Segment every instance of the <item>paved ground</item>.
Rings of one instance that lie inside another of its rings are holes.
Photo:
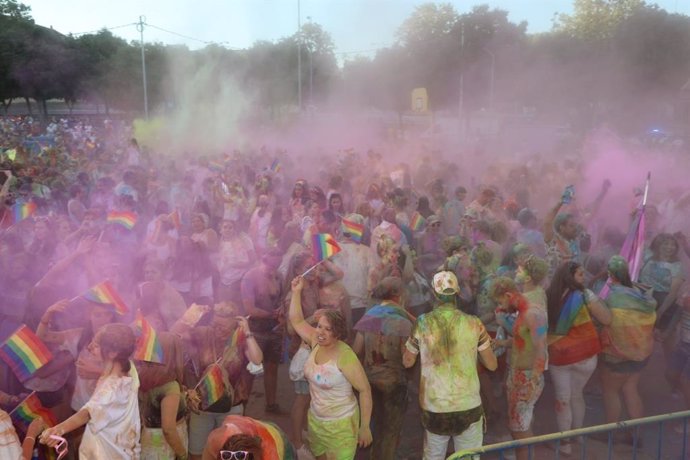
[[[684,404],[682,398],[672,395],[669,387],[663,377],[664,369],[663,354],[658,346],[641,378],[641,393],[646,405],[646,415],[654,415],[684,410]],[[258,378],[255,382],[252,395],[246,414],[256,418],[271,420],[287,431],[290,425],[289,412],[294,397],[292,385],[287,376],[287,364],[282,364],[279,370],[278,400],[286,415],[278,416],[264,414],[263,383],[262,378]],[[417,386],[413,381],[410,386],[410,401],[398,451],[397,458],[401,460],[421,459],[423,429],[420,423]],[[656,425],[641,429],[642,445],[634,456],[630,446],[623,444],[615,444],[612,459],[629,459],[636,458],[642,460],[657,458],[659,427]],[[596,460],[608,458],[607,444],[591,439],[586,441],[584,456],[580,450],[580,444],[574,445],[574,452],[572,456],[557,455],[553,447],[541,446],[534,453],[534,459],[581,459]],[[554,432],[556,424],[553,408],[553,388],[547,377],[546,388],[536,407],[534,430],[537,435]],[[587,408],[585,424],[589,426],[604,423],[602,398],[599,389],[598,376],[595,372],[585,392]],[[681,460],[682,435],[675,432],[672,426],[664,426],[661,459]],[[485,438],[485,444],[511,440],[503,419],[491,424]],[[362,459],[368,458],[367,452],[361,452],[357,458]],[[481,458],[500,458],[497,456],[485,455]],[[505,407],[504,400],[500,407]]]

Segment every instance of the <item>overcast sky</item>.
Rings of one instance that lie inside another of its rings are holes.
[[[81,0],[30,0],[22,2],[32,7],[32,15],[38,24],[49,26],[64,34],[96,31],[103,27],[127,26],[112,29],[113,33],[128,40],[139,39],[139,33],[131,23],[137,22],[141,14],[151,26],[145,29],[145,40],[173,44],[185,44],[194,49],[205,46],[205,42],[216,42],[232,48],[247,48],[258,40],[277,40],[297,31],[298,0]],[[420,0],[301,0],[301,17],[303,22],[310,18],[324,27],[332,36],[340,59],[359,54],[372,55],[375,49],[390,45],[394,41],[397,28],[413,11],[416,6],[427,2]],[[554,13],[567,13],[571,11],[572,0],[478,0],[478,1],[450,1],[460,13],[468,12],[472,6],[483,3],[509,11],[509,17],[513,22],[528,21],[528,32],[541,32],[550,30]],[[669,11],[690,14],[690,0],[657,0],[657,4]],[[177,33],[177,35],[156,29],[153,26]]]

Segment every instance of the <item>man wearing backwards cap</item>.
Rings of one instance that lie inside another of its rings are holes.
[[[482,323],[477,317],[465,314],[456,307],[456,297],[460,291],[457,279],[453,272],[442,271],[434,274],[432,286],[438,304],[433,311],[418,317],[404,349],[403,364],[408,368],[413,366],[418,355],[421,355],[421,378],[419,398],[422,411],[422,423],[425,427],[424,450],[424,460],[444,459],[448,442],[452,435],[455,451],[482,446],[483,437],[483,414],[480,395],[480,387],[476,364],[478,354],[484,366],[493,371],[497,366],[496,358],[491,347],[491,340]]]

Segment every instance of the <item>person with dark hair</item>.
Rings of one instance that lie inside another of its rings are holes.
[[[448,271],[440,271],[434,275],[432,283],[433,291],[438,303],[432,312],[421,315],[417,318],[403,352],[403,365],[407,368],[412,367],[420,355],[421,359],[421,376],[419,400],[422,411],[422,424],[425,428],[424,443],[424,460],[440,460],[445,458],[448,442],[452,436],[455,451],[480,447],[483,440],[484,413],[481,402],[479,378],[477,372],[477,358],[488,369],[494,371],[498,365],[491,347],[491,340],[484,326],[477,317],[463,313],[456,306],[457,296],[460,290],[455,273]]]
[[[656,318],[656,301],[649,292],[632,283],[627,262],[623,257],[616,255],[608,261],[608,271],[611,288],[606,303],[611,311],[611,323],[603,329],[601,335],[602,347],[601,360],[603,364],[601,371],[604,407],[607,423],[619,422],[621,414],[621,400],[619,394],[621,390],[629,419],[641,418],[644,414],[643,403],[637,388],[641,372],[645,367],[654,349],[653,329]]]
[[[639,278],[640,282],[651,287],[657,303],[657,322],[655,326],[657,336],[663,343],[665,356],[669,356],[672,348],[675,343],[675,328],[680,317],[681,309],[676,301],[687,276],[684,268],[678,257],[680,248],[679,243],[673,235],[666,233],[660,233],[652,241],[650,245],[651,257],[644,262]]]
[[[373,411],[372,410],[373,440],[370,455],[371,460],[393,460],[398,446],[404,416],[407,407],[408,377],[402,362],[402,354],[403,346],[412,329],[412,321],[404,309],[406,293],[406,288],[401,278],[387,276],[374,289],[372,295],[378,302],[357,323],[354,328],[357,332],[352,349],[355,353],[364,357],[363,366],[372,389]]]
[[[558,213],[564,204],[568,204],[572,196],[568,194],[567,188],[562,197],[546,216],[543,223],[543,230],[544,240],[547,246],[547,259],[551,268],[550,274],[553,274],[563,263],[572,261],[581,262],[581,250],[579,237],[580,231],[575,215],[568,213]]]
[[[181,340],[173,334],[158,330],[157,336],[162,352],[162,363],[139,361],[135,362],[140,379],[140,401],[142,424],[141,440],[142,460],[183,460],[187,458],[188,452],[187,409],[185,397],[182,391],[183,377],[183,352]]]
[[[212,432],[209,436],[203,455],[202,460],[297,460],[298,456],[293,446],[288,440],[286,435],[279,427],[272,423],[238,415],[230,415],[223,420],[223,425]]]
[[[308,185],[306,181],[302,179],[296,181],[292,191],[289,203],[290,217],[292,221],[300,222],[306,216],[306,208],[305,206],[308,199]]]
[[[520,226],[517,230],[515,236],[517,243],[521,243],[528,246],[536,256],[543,258],[546,254],[546,247],[543,233],[538,230],[538,221],[534,211],[528,208],[524,208],[517,213],[517,220]]]
[[[93,351],[101,356],[104,362],[104,370],[93,395],[83,408],[66,420],[51,428],[45,429],[40,438],[40,442],[53,448],[59,441],[50,436],[62,436],[84,425],[86,427],[79,450],[80,457],[84,459],[98,459],[129,460],[140,457],[140,420],[138,399],[139,379],[136,369],[130,359],[136,346],[136,337],[129,326],[122,324],[108,324],[98,331],[91,345]]]
[[[312,350],[304,366],[304,374],[309,383],[311,404],[308,415],[308,433],[310,450],[317,457],[350,460],[354,458],[357,446],[366,447],[372,442],[370,423],[372,407],[371,390],[365,371],[353,351],[343,340],[347,338],[348,332],[345,318],[340,312],[326,309],[318,319],[317,326],[313,327],[307,323],[302,312],[301,290],[304,284],[302,277],[297,277],[292,282],[292,296],[289,309],[289,319],[292,326],[304,341],[312,345]],[[359,406],[353,389],[359,393]]]
[[[565,431],[582,427],[585,415],[584,388],[597,366],[597,355],[602,349],[592,316],[604,325],[609,325],[611,321],[611,312],[591,290],[584,288],[585,276],[584,268],[572,260],[561,265],[554,275],[546,292],[549,328],[549,366],[555,389],[555,411],[559,431]],[[562,444],[563,451],[567,453],[571,446]]]
[[[434,211],[431,209],[430,204],[428,197],[423,195],[418,198],[416,211],[425,219],[434,214]]]
[[[202,317],[211,307],[194,304],[186,311],[184,316],[173,326],[172,332],[180,335],[187,347],[193,347],[192,361],[194,372],[189,387],[196,386],[210,366],[219,365],[222,371],[225,390],[219,399],[206,407],[199,407],[197,412],[194,407],[189,422],[189,451],[191,460],[200,460],[209,433],[221,425],[224,418],[230,414],[243,414],[247,402],[249,398],[253,379],[247,368],[249,364],[260,365],[264,357],[245,317],[239,315],[242,309],[229,301],[214,304],[211,322],[209,326],[196,325]]]
[[[265,402],[265,409],[267,413],[280,413],[281,409],[276,400],[278,366],[280,362],[282,350],[283,328],[280,322],[283,318],[282,301],[285,295],[283,288],[283,280],[277,269],[282,259],[282,254],[276,250],[272,250],[261,256],[261,263],[247,272],[241,280],[241,295],[245,314],[249,316],[249,324],[263,353]]]

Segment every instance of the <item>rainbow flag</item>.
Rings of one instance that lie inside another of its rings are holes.
[[[410,228],[414,231],[421,231],[424,227],[426,223],[426,219],[423,217],[417,212],[415,212],[412,217],[410,223]]]
[[[181,226],[181,216],[179,210],[175,209],[172,213],[169,214],[169,218],[175,228],[179,230]]]
[[[281,165],[280,163],[276,158],[272,163],[270,167],[270,170],[275,173],[277,174],[281,169]]]
[[[107,223],[117,224],[122,226],[129,230],[131,230],[135,225],[137,221],[137,214],[133,212],[127,211],[110,211],[107,216]]]
[[[197,385],[200,392],[202,408],[206,409],[220,399],[225,394],[225,387],[222,370],[218,364],[211,365]]]
[[[85,298],[90,301],[102,304],[110,304],[114,306],[117,313],[123,315],[127,313],[129,309],[110,282],[106,280],[90,288],[83,296]]]
[[[39,338],[26,325],[22,325],[17,331],[8,338],[0,348],[0,358],[4,360],[10,367],[21,382],[25,381],[39,369],[52,359],[52,354]]]
[[[225,169],[225,164],[219,161],[215,161],[213,160],[208,162],[208,169],[213,172],[218,173],[222,173]]]
[[[13,217],[13,221],[15,224],[29,217],[34,214],[37,208],[36,204],[32,202],[26,203],[16,203],[12,208]]]
[[[364,225],[345,219],[342,219],[342,229],[343,233],[348,233],[352,239],[358,242],[361,242],[364,234],[364,229],[365,229]]]
[[[134,328],[139,333],[133,358],[137,360],[163,364],[163,353],[161,345],[156,332],[140,312],[137,312]]]
[[[328,258],[336,254],[342,250],[332,235],[325,233],[320,234],[312,235],[312,250],[315,262],[319,262]]]
[[[9,415],[13,423],[22,433],[26,433],[29,425],[34,420],[38,418],[42,418],[46,425],[50,427],[55,426],[57,423],[56,417],[51,410],[44,408],[40,400],[34,391],[29,396],[22,401]]]

